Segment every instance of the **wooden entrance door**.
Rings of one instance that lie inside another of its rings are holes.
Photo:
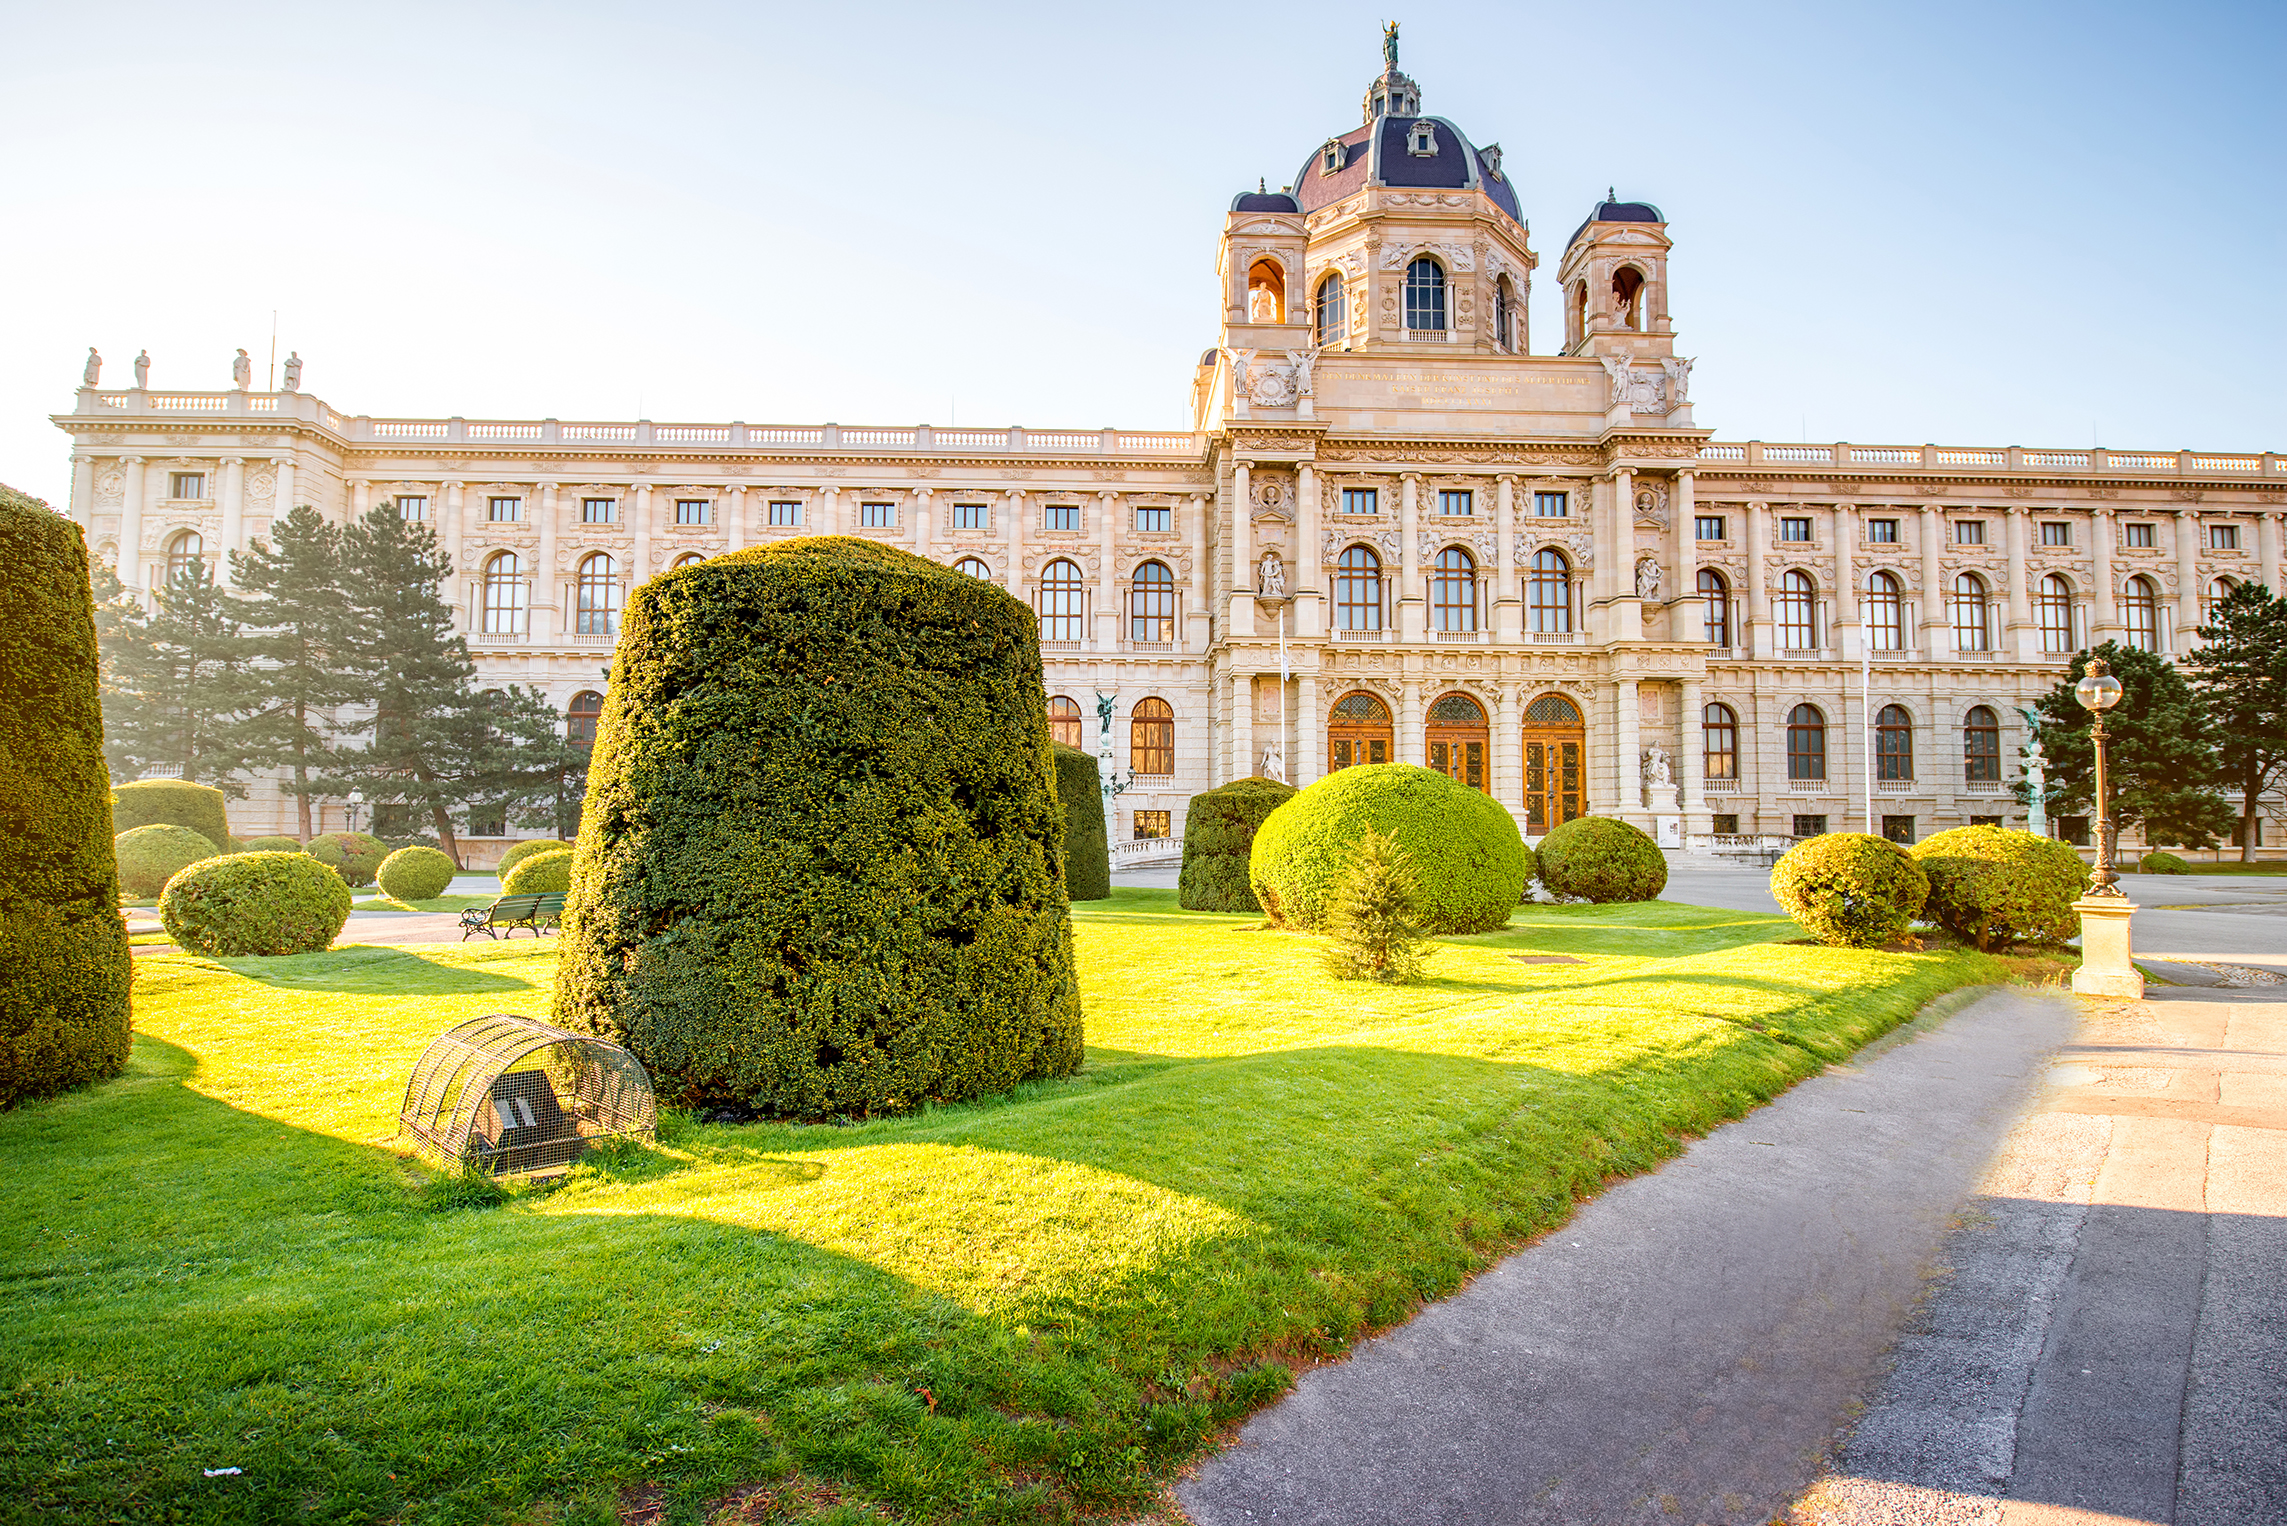
[[[1490,793],[1489,730],[1483,708],[1467,695],[1455,693],[1442,696],[1431,706],[1425,725],[1425,750],[1430,768],[1480,791]]]
[[[1552,827],[1582,816],[1586,774],[1585,729],[1578,707],[1561,695],[1546,695],[1527,706],[1522,737],[1525,773],[1526,836],[1542,836]]]
[[[1328,729],[1328,772],[1356,764],[1377,764],[1390,762],[1394,735],[1389,710],[1381,700],[1369,693],[1355,692],[1343,697],[1330,711]]]

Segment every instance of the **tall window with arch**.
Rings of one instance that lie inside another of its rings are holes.
[[[1615,274],[1613,280],[1613,310],[1616,323],[1623,328],[1643,330],[1642,298],[1645,282],[1642,272],[1632,266],[1622,266]]]
[[[1346,330],[1346,307],[1345,288],[1340,275],[1329,273],[1319,282],[1315,294],[1315,333],[1317,342],[1322,346],[1333,345],[1341,340]]]
[[[1405,326],[1410,332],[1444,332],[1447,327],[1447,306],[1446,277],[1441,265],[1427,256],[1414,259],[1409,265],[1405,282]]]
[[[1876,778],[1881,781],[1910,781],[1914,779],[1911,718],[1904,708],[1895,704],[1885,706],[1877,713],[1875,729]]]
[[[528,591],[519,557],[515,552],[503,551],[495,554],[484,563],[482,573],[482,634],[507,635],[524,633],[528,604]]]
[[[1514,353],[1518,347],[1517,338],[1521,315],[1518,308],[1514,283],[1506,274],[1498,278],[1495,287],[1495,321],[1496,341],[1500,351]]]
[[[1068,559],[1059,558],[1050,562],[1042,571],[1039,589],[1040,640],[1075,643],[1083,639],[1085,619],[1085,587],[1080,568]]]
[[[2075,651],[2071,587],[2064,577],[2054,573],[2043,576],[2035,592],[2036,614],[2044,652],[2058,654]]]
[[[576,633],[582,635],[609,636],[618,633],[621,604],[621,591],[614,556],[598,551],[584,558],[577,569],[576,596]]]
[[[697,565],[706,560],[705,554],[696,551],[682,553],[671,565],[670,570],[676,570]]]
[[[1077,748],[1083,745],[1083,712],[1078,702],[1067,696],[1058,695],[1047,700],[1047,711],[1052,741]]]
[[[1721,572],[1712,568],[1701,568],[1697,574],[1696,590],[1703,604],[1703,638],[1712,646],[1728,648],[1731,644],[1731,616],[1730,593],[1727,581]]]
[[[960,559],[955,565],[955,570],[982,581],[992,582],[993,575],[990,566],[982,560],[973,556]]]
[[[582,691],[573,697],[567,709],[566,722],[566,738],[571,745],[584,747],[591,746],[595,741],[603,703],[603,695],[594,691]]]
[[[1964,781],[1970,784],[1998,783],[2001,779],[2000,730],[1996,712],[1988,706],[1976,705],[1967,712],[1963,726]]]
[[[1975,573],[1963,572],[1953,580],[1950,595],[1951,617],[1957,652],[1982,652],[1990,650],[1990,602],[1984,580]]]
[[[1475,563],[1469,553],[1458,547],[1448,547],[1437,554],[1431,580],[1431,603],[1435,630],[1441,633],[1468,633],[1478,630]]]
[[[1736,714],[1728,705],[1719,702],[1704,704],[1702,719],[1703,743],[1703,778],[1713,781],[1734,781],[1738,779],[1738,723]]]
[[[1569,292],[1566,305],[1568,342],[1576,346],[1585,338],[1587,319],[1587,286],[1585,281],[1575,282]]]
[[[2128,646],[2142,651],[2157,652],[2161,650],[2159,601],[2154,584],[2146,577],[2138,575],[2129,578],[2124,586],[2121,608],[2121,618]]]
[[[2218,577],[2210,580],[2201,603],[2202,624],[2212,623],[2215,608],[2226,601],[2238,585],[2234,580],[2228,577]]]
[[[1171,569],[1158,560],[1148,560],[1137,567],[1132,580],[1130,598],[1131,640],[1144,643],[1172,643],[1175,638],[1175,583]]]
[[[1248,271],[1248,322],[1261,324],[1283,324],[1286,320],[1283,269],[1274,261],[1266,257],[1255,261]]]
[[[1365,546],[1353,545],[1342,551],[1337,563],[1335,584],[1338,628],[1347,631],[1378,631],[1382,629],[1382,588],[1381,565],[1376,554]]]
[[[1809,574],[1800,570],[1789,570],[1780,579],[1778,606],[1781,646],[1790,650],[1816,650],[1819,645],[1818,613],[1816,585]]]
[[[1147,696],[1137,702],[1131,713],[1131,733],[1130,772],[1137,775],[1162,776],[1172,775],[1175,767],[1174,714],[1171,706],[1163,699]]]
[[[196,579],[204,573],[203,537],[195,531],[185,530],[174,536],[166,545],[165,580],[171,583],[187,578]]]
[[[1866,635],[1872,651],[1894,652],[1904,650],[1904,604],[1901,584],[1894,574],[1878,570],[1869,575],[1866,591]]]
[[[1786,732],[1788,776],[1791,781],[1824,781],[1827,777],[1826,754],[1826,723],[1822,712],[1815,706],[1805,703],[1796,705],[1789,713]]]
[[[1543,548],[1532,555],[1527,570],[1527,611],[1530,631],[1536,634],[1563,634],[1572,631],[1571,585],[1569,563],[1562,553],[1552,548]]]

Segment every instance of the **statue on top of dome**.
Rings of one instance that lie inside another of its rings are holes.
[[[1384,24],[1382,50],[1387,69],[1394,72],[1398,66],[1398,45],[1399,23],[1394,21]]]

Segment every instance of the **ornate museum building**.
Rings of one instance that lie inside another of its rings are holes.
[[[1982,819],[2023,819],[2009,799],[2029,705],[2075,648],[2111,637],[2169,653],[2187,649],[2206,602],[2242,578],[2279,586],[2287,465],[2272,454],[1722,441],[1697,423],[1669,296],[1670,230],[1654,205],[1611,198],[1593,207],[1556,255],[1564,331],[1533,346],[1526,302],[1540,259],[1501,151],[1424,108],[1389,39],[1357,124],[1309,147],[1288,188],[1237,195],[1219,232],[1217,333],[1191,376],[1192,432],[366,417],[291,389],[172,392],[88,385],[56,423],[73,436],[72,515],[132,586],[262,537],[279,506],[306,502],[339,519],[383,503],[432,524],[458,570],[451,592],[485,680],[539,686],[589,730],[628,587],[695,560],[774,538],[827,533],[879,538],[996,583],[1037,610],[1049,708],[1060,737],[1107,751],[1120,780],[1115,841],[1179,833],[1188,796],[1246,773],[1281,772],[1298,784],[1355,761],[1422,762],[1492,792],[1533,836],[1584,811],[1624,816],[1679,848],[1711,837],[1873,827],[1905,839]],[[262,784],[233,814],[242,835],[287,829],[292,813]]]

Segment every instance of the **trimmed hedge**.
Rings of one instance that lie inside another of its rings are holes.
[[[174,875],[194,863],[224,855],[215,843],[189,828],[173,825],[148,825],[119,834],[114,844],[119,886],[129,897],[146,898],[158,896]]]
[[[334,871],[351,887],[364,887],[374,884],[377,872],[391,851],[379,839],[363,832],[340,832],[313,837],[304,851],[311,857]]]
[[[1273,811],[1299,793],[1294,787],[1265,778],[1249,777],[1193,796],[1187,806],[1178,890],[1179,905],[1186,910],[1257,913],[1263,909],[1248,881],[1249,860],[1257,831]]]
[[[514,867],[502,881],[503,894],[564,893],[570,890],[572,868],[575,855],[571,850],[560,850],[527,856]]]
[[[1506,926],[1530,880],[1522,840],[1513,817],[1487,795],[1435,771],[1404,763],[1346,767],[1313,783],[1271,812],[1256,832],[1249,859],[1249,885],[1272,924],[1319,930],[1330,899],[1368,827],[1396,839],[1411,859],[1419,890],[1420,925],[1432,934],[1484,932]]]
[[[2071,905],[2086,889],[2090,871],[2070,845],[2022,830],[1974,825],[1938,833],[1917,844],[1911,852],[1930,880],[1926,914],[1941,926],[1987,951],[2030,939],[2064,942],[2079,933],[2079,920]]]
[[[239,851],[252,852],[270,851],[299,853],[303,851],[303,845],[299,839],[289,836],[265,836],[247,840]]]
[[[1557,825],[1542,837],[1538,850],[1539,877],[1544,888],[1558,899],[1599,903],[1647,902],[1659,898],[1668,878],[1667,860],[1650,835],[1614,817],[1587,816]]]
[[[168,934],[180,948],[208,956],[274,956],[324,951],[339,933],[351,909],[351,891],[337,873],[303,853],[251,852],[197,863],[172,878],[159,899],[159,917]]]
[[[384,893],[397,900],[410,902],[430,899],[443,895],[457,871],[453,858],[439,849],[415,846],[394,850],[380,865],[375,878]]]
[[[494,871],[504,882],[512,869],[524,860],[541,853],[561,851],[568,852],[574,849],[575,843],[546,839],[534,839],[515,843],[504,851]]]
[[[2174,854],[2154,849],[2142,855],[2137,866],[2139,872],[2150,874],[2173,875],[2187,874],[2191,871],[2186,861]]]
[[[907,1108],[929,1099],[966,1099],[1079,1068],[1083,1030],[1034,612],[998,588],[897,549],[847,537],[800,537],[724,555],[649,580],[628,600],[592,758],[555,989],[555,1021],[624,1042],[649,1068],[662,1100],[687,1106],[726,1103],[804,1118]]]
[[[230,852],[224,793],[218,788],[182,780],[144,780],[118,786],[111,794],[115,835],[148,825],[175,825],[197,832],[221,852]]]
[[[1828,945],[1860,947],[1885,945],[1903,937],[1929,897],[1929,877],[1904,847],[1881,837],[1857,833],[1828,833],[1806,839],[1789,850],[1772,869],[1769,889],[1782,908],[1816,939]]]
[[[1109,849],[1098,759],[1079,749],[1052,742],[1058,794],[1064,815],[1064,882],[1069,900],[1108,899],[1111,894]]]
[[[0,486],[0,1109],[113,1075],[123,1068],[129,1051],[131,963],[119,901],[110,782],[105,764],[88,559],[79,529],[35,499]]]

